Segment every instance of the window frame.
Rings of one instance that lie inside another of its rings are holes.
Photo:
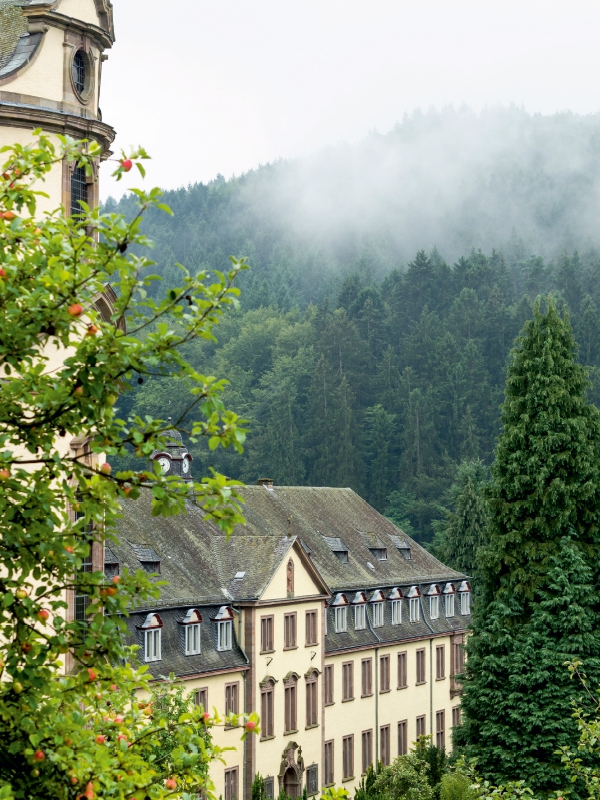
[[[261,739],[271,738],[275,736],[274,723],[274,679],[270,679],[260,686],[261,700]]]
[[[448,618],[455,616],[455,593],[447,593],[445,601],[445,616]]]
[[[403,720],[398,722],[398,756],[407,755],[408,751],[408,720]]]
[[[436,681],[445,680],[446,676],[445,669],[445,644],[436,645]]]
[[[408,655],[407,651],[402,651],[397,654],[398,683],[397,688],[400,689],[404,689],[408,687],[408,666],[407,668]]]
[[[389,766],[391,762],[391,753],[390,730],[390,724],[380,726],[380,747],[379,760],[382,762],[384,766]]]
[[[439,618],[440,614],[440,610],[439,595],[433,595],[428,599],[430,600],[429,607],[429,611],[430,619],[434,620]]]
[[[420,648],[416,650],[416,685],[422,685],[427,683],[426,664],[426,648]]]
[[[274,652],[274,615],[265,615],[260,617],[261,627],[260,631],[261,639],[261,645],[260,654]],[[266,648],[265,645],[271,645]]]
[[[297,677],[293,675],[284,682],[284,736],[298,731],[297,725],[298,723],[297,712],[298,688]]]
[[[397,625],[402,624],[402,599],[391,600],[391,625]]]
[[[335,763],[334,740],[329,740],[324,742],[324,786],[333,786],[335,782],[334,774],[335,776]]]
[[[419,597],[413,597],[409,599],[409,619],[410,623],[416,623],[420,621],[420,608]]]
[[[334,608],[334,629],[336,633],[347,632],[347,606],[338,606]]]
[[[362,774],[364,775],[373,763],[373,729],[369,729],[361,732],[362,769]]]
[[[366,619],[366,603],[360,603],[355,606],[354,620],[354,624],[355,630],[365,630],[367,626]],[[359,615],[363,619],[359,620]]]
[[[318,633],[318,614],[317,610],[308,610],[305,615],[305,646],[315,646],[319,644]],[[310,636],[311,632],[314,634],[312,638]]]
[[[306,767],[306,779],[305,783],[307,794],[309,797],[319,793],[318,768],[318,764],[314,763]]]
[[[238,766],[225,769],[224,796],[224,800],[239,800],[239,781]],[[232,793],[232,784],[235,791]]]
[[[201,654],[202,650],[201,641],[201,627],[202,623],[196,622],[184,626],[184,635],[185,639],[184,643],[185,647],[185,656]],[[197,634],[197,648],[190,647],[190,638],[195,634]]]
[[[342,702],[346,702],[354,700],[354,661],[342,662]]]
[[[372,664],[373,660],[372,658],[361,659],[361,697],[368,697],[373,696]]]
[[[233,682],[229,682],[225,684],[225,715],[232,714],[236,715],[240,713],[239,708],[239,681],[235,681]]]
[[[452,707],[452,728],[460,726],[462,721],[461,716],[461,706],[457,705]]]
[[[144,659],[145,663],[152,663],[162,660],[162,627],[153,627],[144,630]],[[153,647],[149,650],[149,641],[153,641]],[[153,657],[148,656],[150,652],[154,653]]]
[[[342,781],[350,780],[354,778],[354,735],[352,734],[342,737],[342,747],[343,749],[342,754],[343,758],[342,759],[343,774]]]
[[[443,709],[436,712],[436,740],[436,747],[441,750],[445,750],[445,710]]]
[[[233,621],[231,620],[217,621],[217,652],[226,652],[233,649]]]
[[[318,726],[319,722],[318,715],[318,673],[314,669],[306,679],[305,683],[306,701],[306,728],[312,728]]]
[[[205,712],[209,711],[208,710],[208,687],[202,687],[197,689],[195,693],[195,698],[194,698],[196,707],[202,706]]]
[[[383,627],[385,623],[385,603],[380,601],[381,602],[373,603],[373,627]]]
[[[390,657],[389,653],[379,657],[379,693],[385,693],[391,691]]]
[[[334,665],[324,665],[324,684],[323,688],[324,696],[323,698],[325,706],[333,705],[335,703],[334,694]]]
[[[471,593],[472,592],[464,591],[460,593],[460,612],[462,616],[470,615]]]
[[[284,614],[284,650],[288,650],[297,649],[297,612],[291,612]]]
[[[416,717],[416,738],[417,740],[422,736],[427,736],[426,729],[426,715],[420,715]]]

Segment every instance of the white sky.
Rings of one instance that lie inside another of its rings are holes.
[[[592,0],[244,0],[113,0],[117,40],[104,67],[101,105],[104,119],[118,130],[116,148],[142,143],[152,154],[148,182],[170,188],[211,179],[219,173],[229,177],[278,158],[296,156],[338,141],[358,141],[373,128],[384,133],[413,108],[465,103],[477,109],[485,105],[516,103],[531,111],[551,112],[568,109],[583,113],[600,111],[600,70],[600,2]],[[128,185],[139,185],[139,178],[114,185],[105,168],[102,195],[118,194]]]

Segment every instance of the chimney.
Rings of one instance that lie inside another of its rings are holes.
[[[274,482],[272,478],[259,478],[257,481],[257,485],[262,486],[266,488],[273,488],[273,486]]]

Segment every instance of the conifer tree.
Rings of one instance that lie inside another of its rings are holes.
[[[476,757],[480,771],[496,783],[522,778],[536,793],[562,789],[567,781],[556,750],[577,740],[577,727],[571,715],[571,700],[578,698],[582,688],[571,680],[564,661],[575,659],[582,661],[592,686],[600,683],[600,621],[596,589],[600,559],[598,520],[600,414],[586,401],[587,373],[575,360],[575,343],[567,313],[562,319],[551,300],[544,314],[538,302],[513,351],[503,408],[503,429],[499,438],[488,496],[490,511],[489,544],[481,551],[481,592],[474,609],[473,633],[467,644],[468,659],[463,692],[463,725],[455,734],[469,756]]]

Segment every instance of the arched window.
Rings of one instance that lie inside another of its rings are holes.
[[[288,596],[293,596],[294,590],[294,563],[292,559],[289,559],[287,566],[287,592]]]
[[[295,673],[291,673],[284,681],[285,709],[285,733],[297,732],[297,681],[298,677]]]
[[[318,724],[318,674],[317,670],[312,670],[306,677],[306,727],[314,726]]]
[[[86,60],[82,50],[77,50],[73,59],[73,79],[76,89],[79,94],[83,94],[86,87]]]
[[[162,657],[161,648],[162,650],[162,629],[163,625],[162,620],[158,614],[150,612],[141,627],[144,633],[144,659],[146,662],[159,661]]]
[[[88,203],[88,188],[87,177],[85,172],[85,168],[77,166],[73,170],[71,177],[71,194],[70,211],[71,215],[83,213],[81,202]]]
[[[260,685],[261,691],[261,738],[274,736],[274,694],[275,680],[272,678],[268,678]]]

